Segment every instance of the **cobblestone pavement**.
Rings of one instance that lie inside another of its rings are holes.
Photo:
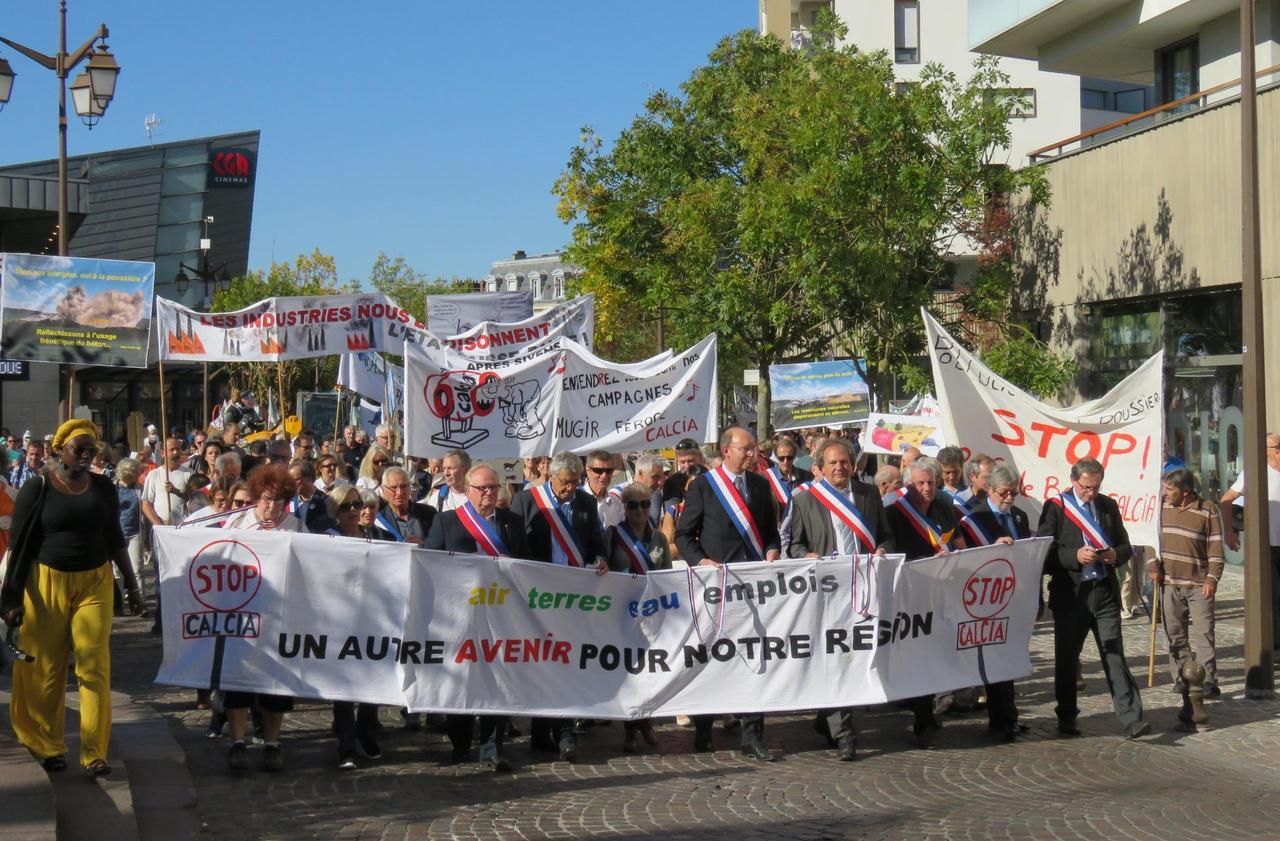
[[[203,839],[462,839],[649,838],[742,841],[755,838],[836,839],[1218,838],[1232,834],[1250,838],[1280,838],[1280,701],[1243,701],[1241,575],[1231,569],[1219,598],[1218,653],[1224,699],[1211,703],[1212,726],[1192,735],[1175,731],[1176,698],[1163,662],[1154,688],[1143,692],[1153,733],[1140,741],[1125,742],[1111,708],[1096,651],[1087,646],[1084,663],[1088,687],[1081,697],[1083,738],[1058,739],[1054,731],[1050,624],[1041,622],[1033,643],[1034,675],[1019,683],[1019,704],[1030,731],[1016,744],[997,743],[988,735],[984,713],[946,717],[935,749],[912,748],[909,713],[889,706],[862,711],[858,761],[840,764],[812,730],[810,715],[769,718],[765,738],[780,761],[765,765],[738,756],[736,734],[716,734],[716,753],[694,754],[692,731],[667,720],[659,728],[660,746],[638,756],[621,753],[621,725],[593,728],[580,740],[580,760],[573,765],[530,755],[526,736],[507,746],[515,772],[497,776],[478,763],[448,766],[448,743],[443,733],[404,731],[395,710],[383,710],[383,757],[352,772],[338,772],[328,707],[304,703],[286,720],[286,772],[273,776],[258,770],[234,779],[226,771],[226,742],[203,737],[209,714],[193,710],[193,692],[150,684],[161,648],[137,620],[126,620],[116,638],[116,686],[167,714],[196,784]],[[1149,625],[1135,619],[1126,623],[1126,652],[1145,688]]]

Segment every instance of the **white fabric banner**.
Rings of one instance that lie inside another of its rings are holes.
[[[524,355],[532,348],[554,337],[561,336],[571,339],[588,348],[592,348],[595,320],[594,295],[586,295],[564,302],[520,322],[504,322],[486,321],[460,334],[445,339],[444,344],[451,349],[471,359],[486,360],[502,359]]]
[[[1070,466],[1082,458],[1097,458],[1106,470],[1102,491],[1116,500],[1133,545],[1158,546],[1163,450],[1162,352],[1150,358],[1101,398],[1067,408],[1051,408],[996,375],[956,341],[929,313],[922,310],[928,337],[933,374],[947,439],[963,448],[967,457],[981,452],[1018,468],[1034,525],[1044,502],[1070,488]]]
[[[221,688],[408,707],[415,711],[486,712],[617,719],[682,713],[765,712],[871,704],[1028,675],[1045,538],[979,548],[924,560],[845,558],[703,567],[638,576],[595,572],[535,562],[430,552],[399,544],[285,533],[158,528],[156,532],[164,611],[164,656],[157,682],[207,688],[216,670]]]
[[[367,294],[314,297],[281,297],[266,299],[239,311],[224,313],[202,313],[163,298],[156,299],[160,359],[183,361],[274,361],[309,358],[372,350],[403,355],[405,345],[420,345],[432,339],[422,322],[382,294]]]
[[[436,336],[454,336],[467,331],[483,322],[516,322],[533,317],[533,290],[483,293],[465,293],[427,296],[427,329]]]
[[[440,456],[454,449],[466,449],[474,459],[528,457],[569,450],[580,453],[599,448],[615,451],[653,449],[672,446],[686,436],[705,441],[718,433],[715,335],[668,361],[619,366],[599,359],[571,340],[560,338],[560,350],[552,355],[530,354],[521,363],[494,370],[439,362],[439,355],[411,346],[406,355],[406,453],[418,457]]]

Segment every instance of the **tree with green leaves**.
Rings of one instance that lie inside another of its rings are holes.
[[[455,277],[449,280],[438,276],[434,280],[410,267],[403,257],[392,258],[380,251],[369,274],[369,286],[386,295],[400,307],[426,321],[426,299],[429,295],[462,293],[474,291],[479,285],[474,279]]]
[[[949,277],[948,255],[980,229],[994,197],[1026,189],[1045,202],[1045,182],[1034,169],[1017,171],[993,164],[1010,142],[1009,114],[1018,103],[1003,93],[1009,82],[992,57],[979,58],[967,82],[933,64],[923,69],[919,83],[898,85],[887,55],[836,46],[845,28],[828,13],[809,50],[790,50],[775,38],[747,30],[722,40],[676,94],[660,90],[609,147],[588,127],[555,186],[561,218],[576,223],[566,258],[585,267],[580,289],[597,293],[597,331],[627,356],[653,352],[653,329],[642,326],[638,311],[662,315],[669,342],[686,346],[712,330],[718,333],[725,374],[750,366],[761,370],[759,415],[769,417],[768,369],[777,362],[854,355],[867,359],[869,384],[878,392],[889,373],[904,368],[923,350],[923,329],[917,311]]]

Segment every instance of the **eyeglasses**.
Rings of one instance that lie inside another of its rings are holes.
[[[500,485],[496,484],[491,484],[489,485],[471,485],[469,488],[483,494],[486,493],[497,493],[500,489]]]
[[[795,457],[795,454],[787,455],[783,455],[779,454],[775,456],[776,460],[780,462],[787,461],[794,461]]]
[[[264,495],[260,496],[258,501],[262,503],[274,505],[275,504],[282,504],[287,501],[287,497],[279,497],[272,495]]]
[[[1016,488],[1006,488],[1002,489],[998,488],[991,488],[987,491],[991,496],[1002,499],[1006,498],[1015,497],[1019,494]]]
[[[232,504],[239,506],[248,506],[253,504],[253,500],[250,498],[237,496],[232,500]]]
[[[590,466],[586,469],[593,474],[598,475],[605,475],[613,472],[612,467],[606,467]]]
[[[329,470],[335,470],[338,466],[334,463],[330,463],[326,462],[328,463],[323,463],[318,466],[318,469],[322,471]]]
[[[359,510],[364,507],[362,501],[356,501],[354,502],[350,502],[343,504],[338,507],[338,512],[347,512]]]
[[[651,500],[645,500],[638,501],[634,500],[630,500],[625,502],[625,506],[627,510],[650,509],[651,507]]]
[[[383,484],[382,487],[389,492],[394,492],[407,491],[409,486],[404,484],[398,485],[393,485]]]

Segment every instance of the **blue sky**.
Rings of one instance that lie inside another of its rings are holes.
[[[550,189],[585,124],[611,138],[637,114],[651,91],[676,88],[724,35],[757,25],[757,0],[658,0],[589,3],[578,0],[492,0],[486,3],[396,2],[192,2],[188,0],[69,0],[68,39],[73,49],[105,20],[111,31],[110,46],[122,68],[115,101],[92,132],[71,115],[69,154],[146,145],[144,118],[154,112],[162,121],[155,140],[165,142],[251,129],[262,130],[250,265],[257,269],[317,247],[335,257],[342,278],[364,278],[379,250],[404,257],[414,268],[434,276],[484,276],[491,262],[521,248],[533,254],[565,245],[570,230],[558,222]],[[0,44],[17,77],[11,101],[0,114],[0,160],[12,163],[56,157],[56,77]],[[49,54],[57,48],[57,4],[52,0],[10,0],[0,21],[0,34]]]

